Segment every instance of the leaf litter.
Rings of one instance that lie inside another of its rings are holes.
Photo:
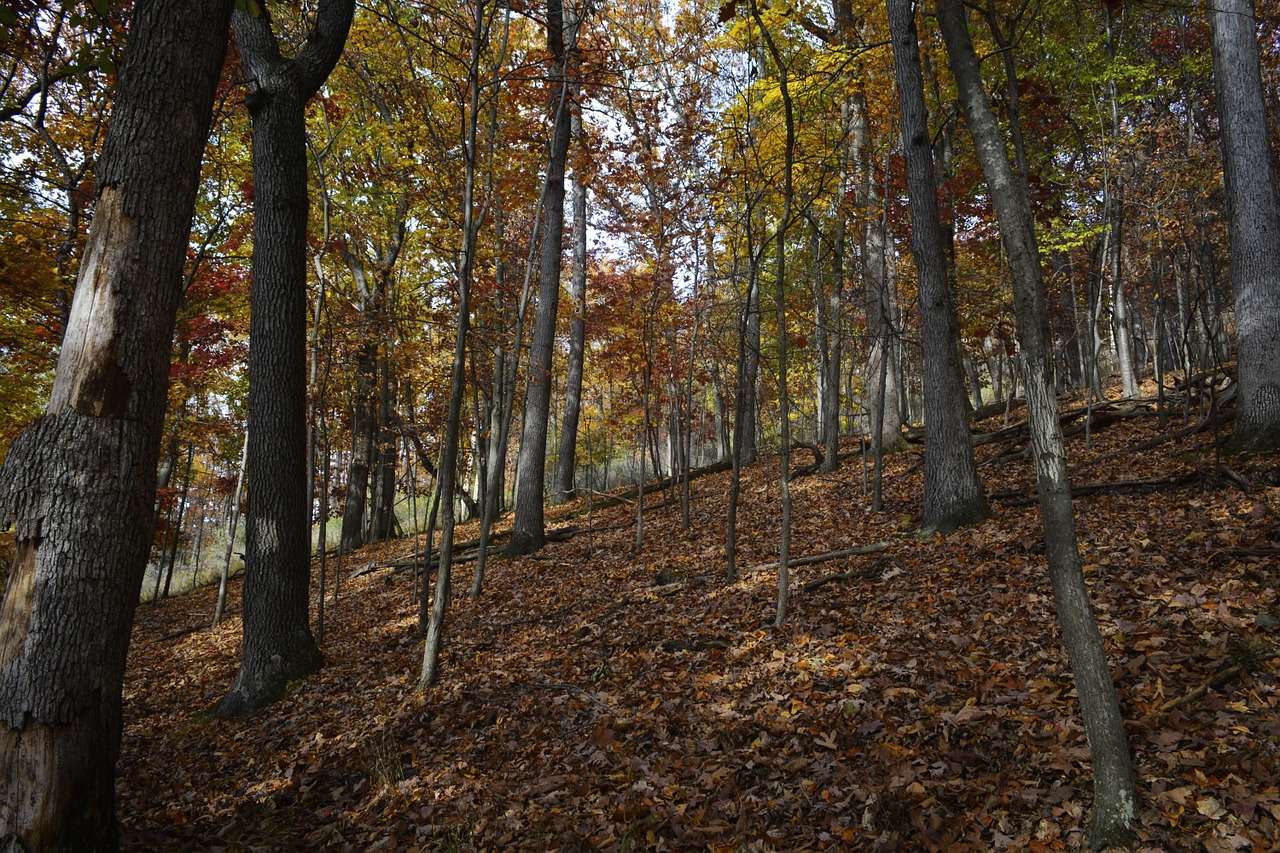
[[[795,568],[792,590],[836,572],[849,576],[794,595],[786,626],[772,627],[776,572],[762,569],[724,583],[727,472],[692,482],[692,525],[681,532],[679,507],[646,497],[645,549],[634,552],[634,507],[597,510],[595,533],[553,543],[532,557],[491,560],[483,597],[466,597],[470,565],[457,566],[439,687],[416,692],[421,653],[409,572],[374,571],[350,581],[325,606],[325,669],[249,720],[202,722],[195,715],[221,697],[237,669],[240,620],[175,637],[210,618],[215,590],[206,589],[139,611],[128,667],[118,803],[125,850],[797,850],[1054,851],[1080,848],[1091,799],[1088,750],[1057,628],[1035,506],[996,504],[987,524],[924,541],[912,535],[922,482],[917,449],[886,459],[885,510],[872,516],[857,458],[835,473],[794,480],[794,557],[887,541],[886,550]],[[1274,663],[1280,475],[1275,455],[1219,458],[1203,431],[1132,455],[1124,450],[1161,435],[1154,418],[1140,416],[1068,441],[1075,483],[1167,478],[1169,488],[1096,492],[1075,500],[1082,556],[1128,728],[1139,785],[1138,851],[1265,851],[1280,839],[1280,692]],[[776,561],[778,518],[776,457],[745,470],[738,566]],[[1034,487],[1028,462],[1010,457],[980,468],[989,491]],[[346,568],[401,559],[414,547],[408,538],[349,554]],[[1238,674],[1196,696],[1191,692],[1234,665]],[[233,583],[229,613],[238,613],[239,583]],[[1008,449],[979,447],[979,461]]]

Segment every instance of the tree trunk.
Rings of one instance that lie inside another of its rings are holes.
[[[364,539],[366,544],[385,541],[395,535],[397,522],[394,514],[398,439],[393,423],[395,384],[389,348],[384,348],[378,359],[379,387],[377,410],[376,443],[374,448],[370,495],[369,519]]]
[[[893,324],[886,247],[887,236],[882,216],[873,213],[881,203],[876,187],[874,172],[866,155],[870,145],[870,124],[865,95],[858,93],[851,101],[854,159],[862,162],[853,188],[858,204],[866,213],[865,222],[860,234],[860,250],[863,258],[867,345],[865,409],[869,413],[878,413],[879,444],[884,449],[892,449],[900,443],[902,423],[898,389],[900,377],[896,369],[896,338]],[[879,380],[881,359],[888,359],[882,384]]]
[[[445,439],[440,465],[439,492],[443,498],[442,536],[433,606],[425,635],[424,654],[419,689],[424,690],[434,684],[438,678],[440,652],[443,642],[446,611],[450,599],[455,519],[453,493],[455,488],[461,431],[461,413],[464,394],[467,341],[471,318],[470,293],[476,249],[476,237],[481,221],[475,209],[476,152],[480,86],[479,65],[487,33],[485,2],[480,0],[475,4],[468,80],[470,95],[466,133],[462,233],[458,273],[459,297],[456,318],[457,327],[451,377]],[[430,565],[429,548],[424,563],[424,568]],[[423,599],[426,593],[424,582]]]
[[[573,210],[571,300],[573,313],[570,323],[568,366],[558,465],[552,498],[559,503],[569,499],[575,495],[574,477],[576,465],[576,443],[580,415],[585,346],[587,235],[587,189],[581,168],[575,167],[572,180],[573,192]],[[571,127],[572,137],[582,143],[583,135],[581,111],[575,108],[572,115]]]
[[[321,0],[313,30],[295,59],[282,58],[267,15],[236,11],[233,26],[242,57],[256,86],[248,101],[253,130],[254,196],[254,248],[252,267],[247,478],[249,483],[241,667],[227,694],[211,711],[222,717],[246,715],[281,696],[288,682],[316,671],[324,662],[310,630],[309,609],[311,495],[307,493],[306,424],[306,240],[308,197],[304,108],[340,56],[352,16],[355,0]]]
[[[1207,7],[1212,34],[1215,89],[1219,106],[1222,156],[1229,222],[1231,274],[1236,304],[1239,394],[1232,443],[1238,448],[1256,450],[1280,448],[1280,327],[1275,319],[1280,316],[1280,207],[1261,77],[1256,19],[1253,0],[1218,0]]]
[[[1007,157],[1005,143],[988,103],[961,0],[938,0],[938,16],[965,117],[996,208],[1002,238],[1015,289],[1015,311],[1028,404],[1028,414],[1049,569],[1059,619],[1078,694],[1093,763],[1095,802],[1087,837],[1095,848],[1128,842],[1132,835],[1131,825],[1136,815],[1136,792],[1124,726],[1101,637],[1091,605],[1079,557],[1063,438],[1050,382],[1050,353],[1041,266],[1026,183],[1017,179]]]
[[[364,526],[370,475],[370,464],[375,426],[372,409],[373,375],[376,358],[376,345],[367,342],[361,346],[356,358],[356,373],[351,412],[351,426],[352,444],[341,533],[341,546],[349,552],[364,545]]]
[[[991,515],[976,468],[959,357],[959,335],[954,305],[947,278],[947,263],[938,205],[929,125],[925,105],[916,26],[911,0],[888,0],[888,10],[897,79],[912,226],[912,247],[917,269],[922,332],[924,404],[928,435],[925,448],[924,491],[921,527],[923,531],[944,533],[985,520]]]
[[[0,526],[13,525],[16,552],[0,615],[0,844],[4,849],[102,851],[115,849],[114,781],[121,736],[121,687],[132,622],[145,569],[174,326],[202,154],[226,42],[231,3],[138,1],[131,17],[130,40],[98,169],[97,201],[48,408],[12,443],[0,474]]]
[[[545,544],[544,487],[555,330],[558,307],[564,215],[564,177],[571,126],[570,84],[566,71],[567,54],[573,47],[566,44],[562,0],[547,0],[547,37],[557,83],[548,159],[548,171],[544,189],[543,220],[540,250],[539,291],[536,325],[531,345],[524,419],[518,463],[516,507],[512,530],[506,551],[510,556],[538,551]]]
[[[792,505],[790,493],[790,417],[788,391],[788,352],[785,292],[787,255],[786,236],[790,222],[794,194],[793,179],[796,134],[793,102],[790,92],[787,66],[771,34],[763,21],[756,0],[750,0],[750,8],[777,70],[779,89],[783,105],[785,134],[782,209],[775,232],[775,286],[774,297],[778,343],[778,382],[780,429],[780,498],[781,508],[775,627],[782,627],[787,616],[790,592],[789,563]]]

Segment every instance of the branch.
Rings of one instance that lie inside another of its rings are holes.
[[[892,543],[887,541],[883,541],[878,543],[798,558],[788,559],[788,566],[793,567],[817,564],[851,556],[865,555],[882,551],[890,547]],[[779,562],[772,562],[749,567],[743,571],[749,573],[774,569],[778,568]]]

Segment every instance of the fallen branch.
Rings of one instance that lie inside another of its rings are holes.
[[[892,543],[885,541],[878,543],[814,555],[789,559],[788,567],[796,567],[817,564],[846,557],[863,555],[880,552],[890,547]],[[743,571],[747,573],[776,569],[780,566],[778,562],[772,562],[749,567]]]
[[[1100,493],[1123,491],[1154,491],[1170,488],[1177,488],[1199,480],[1204,476],[1198,471],[1191,471],[1167,478],[1159,478],[1093,483],[1072,487],[1072,499]],[[1038,497],[1034,495],[1028,496],[1026,490],[1012,490],[990,494],[989,500],[998,501],[1009,507],[1027,506],[1037,503]]]
[[[804,584],[801,588],[801,592],[811,592],[833,582],[852,580],[881,580],[895,577],[903,573],[905,569],[900,561],[892,557],[880,557],[870,569],[858,572],[831,573]]]
[[[1222,687],[1233,681],[1251,668],[1247,663],[1236,663],[1214,675],[1197,687],[1180,697],[1166,701],[1157,708],[1149,712],[1140,719],[1140,726],[1147,727],[1158,717],[1178,707],[1202,698],[1211,690]],[[1251,665],[1256,665],[1277,658],[1280,653],[1273,652],[1252,660]]]
[[[573,692],[579,694],[618,717],[624,716],[620,710],[600,700],[591,692],[575,685],[560,683],[551,683],[549,684],[529,684],[523,685],[523,689]]]

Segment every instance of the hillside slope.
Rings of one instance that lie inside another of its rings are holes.
[[[682,533],[677,506],[646,511],[645,549],[634,553],[634,505],[596,512],[595,528],[527,558],[492,562],[486,594],[473,602],[462,584],[450,615],[441,685],[422,696],[414,691],[421,656],[409,573],[379,569],[344,585],[339,603],[326,602],[325,669],[257,717],[237,723],[197,723],[192,714],[216,701],[236,673],[240,621],[177,636],[210,617],[214,591],[205,590],[140,611],[128,672],[119,796],[124,849],[399,850],[1057,850],[1078,848],[1090,799],[1087,749],[1056,627],[1026,460],[1012,429],[977,448],[996,516],[980,527],[923,543],[910,535],[921,484],[918,447],[887,460],[886,511],[872,517],[857,458],[836,474],[795,479],[795,557],[887,542],[881,551],[796,568],[791,614],[784,628],[772,628],[775,571],[750,571],[732,586],[723,583],[727,473],[703,477],[693,483],[693,525]],[[1142,794],[1139,850],[1269,850],[1280,835],[1280,685],[1273,660],[1280,515],[1280,466],[1274,456],[1215,458],[1213,429],[1186,435],[1177,417],[1162,431],[1151,415],[1117,406],[1085,449],[1083,431],[1068,438],[1076,486],[1141,481],[1082,494],[1076,502],[1083,555],[1130,730]],[[777,533],[777,459],[769,457],[745,473],[740,567],[771,562]],[[411,540],[351,554],[348,567],[403,557]],[[1185,695],[1225,670],[1221,685],[1188,699]]]

